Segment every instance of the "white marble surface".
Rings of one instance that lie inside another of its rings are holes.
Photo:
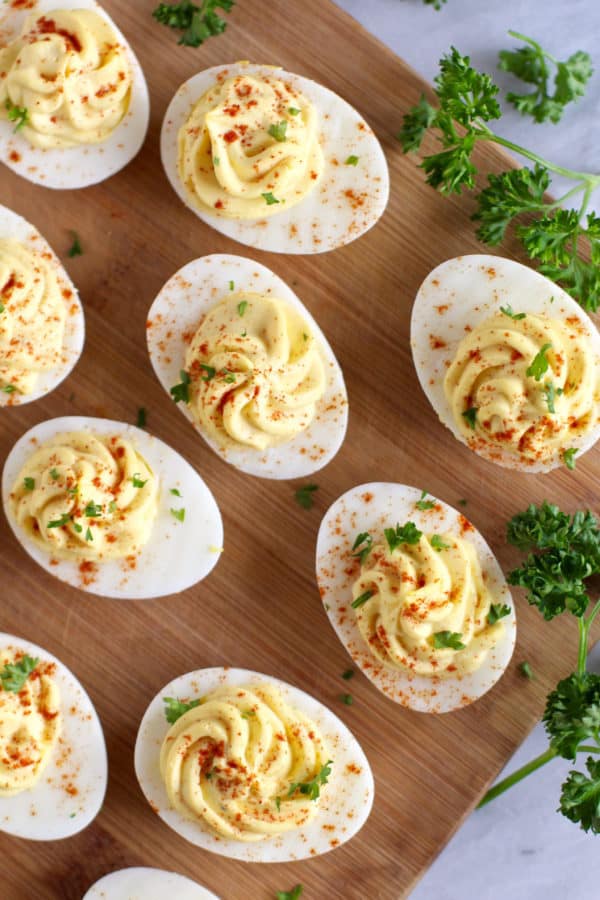
[[[498,51],[515,43],[505,34],[510,28],[534,37],[561,59],[580,49],[590,52],[599,69],[589,84],[586,97],[568,109],[560,125],[535,125],[507,106],[499,131],[506,137],[534,148],[552,161],[577,169],[593,171],[600,169],[600,0],[455,0],[449,0],[439,13],[419,0],[337,0],[340,4],[430,81],[435,75],[439,58],[452,45],[471,56],[474,65],[492,73],[501,87],[509,89],[515,82],[496,68]],[[410,896],[412,900],[596,900],[600,897],[600,837],[589,836],[555,812],[562,782],[572,765],[564,761],[554,761],[487,807],[471,815]],[[512,771],[546,748],[545,732],[539,724],[505,768]],[[600,650],[593,655],[596,671],[600,670]],[[592,206],[600,212],[600,193]]]

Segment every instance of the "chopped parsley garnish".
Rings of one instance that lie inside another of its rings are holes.
[[[519,664],[519,669],[522,675],[528,679],[533,679],[533,673],[532,668],[529,662],[524,661]]]
[[[190,375],[184,370],[180,370],[180,376],[181,382],[170,388],[170,393],[175,403],[182,402],[189,403],[189,386],[191,382]]]
[[[303,884],[297,884],[289,891],[277,891],[276,896],[276,900],[298,900],[303,892]]]
[[[400,545],[405,544],[413,545],[418,543],[422,536],[422,532],[418,529],[413,522],[409,522],[402,526],[396,525],[396,528],[387,528],[383,530],[391,553]]]
[[[26,125],[29,124],[29,113],[27,108],[14,105],[9,98],[6,98],[5,103],[5,108],[7,111],[7,117],[9,121],[15,123],[14,132],[15,134]]]
[[[215,166],[220,164],[220,158],[216,156],[214,157],[213,158],[213,165],[215,165]]]
[[[432,638],[433,648],[438,649],[447,648],[457,650],[465,649],[465,645],[462,641],[462,634],[448,631],[442,631],[433,634]]]
[[[564,450],[562,455],[565,464],[568,469],[572,471],[575,469],[576,465],[575,456],[578,452],[578,448],[570,448],[565,450]]]
[[[252,709],[251,709],[241,713],[241,717],[244,719],[247,719],[251,717],[256,716],[256,711]]]
[[[351,694],[345,693],[347,694],[341,694],[340,696],[340,700],[346,705],[352,705],[354,701],[353,702],[353,697]]]
[[[233,292],[235,288],[235,284],[233,280],[229,280],[229,282],[228,284],[230,292]]]
[[[239,317],[243,317],[247,308],[248,304],[248,301],[240,301],[238,304],[237,309]]]
[[[526,313],[515,313],[510,305],[504,307],[500,307],[500,311],[505,315],[510,318],[514,320],[521,320],[526,317]]]
[[[353,678],[355,673],[353,669],[348,669],[343,672],[341,677],[345,680],[349,680]]]
[[[548,412],[552,414],[556,413],[555,402],[556,397],[562,395],[564,391],[562,388],[555,388],[553,381],[547,381],[543,389],[543,393],[547,404]]]
[[[350,604],[353,609],[357,609],[359,608],[375,595],[376,591],[369,589],[362,594],[358,597]]]
[[[171,490],[170,488],[170,493],[174,496],[181,498],[182,496],[181,492],[176,488],[172,488]]]
[[[444,542],[440,535],[434,534],[432,537],[430,542],[432,547],[437,551],[440,552],[440,551],[450,549],[451,545]]]
[[[467,505],[468,501],[465,499],[463,498],[458,500],[459,505],[463,506],[463,507]]]
[[[138,488],[143,488],[148,481],[148,479],[142,480],[139,473],[134,473],[130,480],[132,481],[133,487]]]
[[[427,491],[423,490],[421,494],[420,500],[416,502],[416,508],[422,511],[429,510],[435,508],[435,502],[431,500],[424,499],[429,495]]]
[[[225,383],[231,384],[236,382],[236,375],[232,372],[227,369],[223,369],[221,373],[220,373],[224,378]]]
[[[176,698],[164,697],[163,701],[165,705],[164,713],[168,723],[173,724],[185,713],[191,709],[196,707],[201,703],[200,699],[196,699],[188,702],[184,702],[177,699]]]
[[[314,484],[307,484],[297,489],[294,493],[295,500],[302,508],[308,510],[312,508],[314,504],[314,494],[318,489],[318,485]]]
[[[3,311],[4,313],[5,308],[4,304],[0,303],[0,315]]]
[[[505,604],[491,604],[489,612],[488,611],[487,621],[489,625],[493,625],[500,619],[510,614],[511,610],[509,606]]]
[[[287,127],[288,124],[286,120],[283,120],[278,123],[271,125],[268,130],[269,135],[274,138],[278,142],[282,142],[286,141],[286,137]]]
[[[301,110],[297,108],[293,107],[289,107],[288,110],[289,114],[293,116],[300,114]]]
[[[475,430],[476,426],[478,408],[474,407],[470,407],[462,413],[462,417],[466,420],[472,430]]]
[[[320,797],[320,787],[328,783],[328,778],[331,773],[332,760],[328,760],[323,766],[312,781],[291,784],[287,796],[291,796],[297,792],[309,797],[309,799],[315,801]]]
[[[2,688],[6,691],[14,693],[18,693],[22,690],[27,679],[40,662],[39,658],[33,658],[27,654],[14,663],[6,663],[0,673],[0,680],[2,684]]]
[[[78,234],[72,229],[69,233],[70,237],[71,235],[72,243],[70,248],[68,251],[68,257],[72,258],[83,255],[83,251]]]
[[[114,514],[117,510],[117,504],[115,500],[111,500],[113,501],[110,501],[108,507],[108,511],[112,514]]]
[[[545,374],[549,367],[549,361],[546,354],[552,347],[552,343],[545,343],[540,350],[535,356],[526,371],[526,375],[529,377],[533,377],[536,381],[540,381],[543,375]]]
[[[66,513],[61,515],[59,519],[53,520],[48,523],[47,528],[50,529],[62,527],[69,523],[71,517],[69,513]]]
[[[201,363],[200,366],[201,369],[207,373],[201,377],[203,382],[208,382],[214,378],[216,374],[216,369],[210,365]]]
[[[235,0],[203,0],[200,6],[188,0],[183,0],[174,4],[162,2],[154,9],[152,15],[159,23],[183,32],[178,42],[180,45],[197,48],[212,36],[218,36],[226,30],[227,24],[216,10],[221,10],[228,14],[235,4]]]
[[[185,515],[186,511],[184,507],[178,510],[171,508],[170,511],[171,515],[179,522],[183,523],[185,519]]]
[[[138,428],[142,429],[146,427],[147,417],[147,413],[146,408],[140,407],[138,410],[136,424]]]
[[[365,561],[372,548],[373,540],[372,536],[368,533],[359,533],[357,536],[352,547],[353,557],[360,559],[361,566]]]
[[[353,166],[357,166],[357,165],[359,161],[359,157],[355,155],[349,155],[345,161],[345,164],[348,165]]]
[[[261,194],[265,201],[268,206],[281,203],[278,199],[276,199],[272,192],[266,192]]]
[[[93,536],[90,528],[88,527],[86,531],[85,538],[85,540],[89,542],[93,541]]]
[[[60,474],[56,468],[52,468],[49,473],[52,480],[57,481],[55,480],[59,480],[60,476]]]
[[[281,804],[281,799],[280,797],[276,797],[274,801],[277,811],[280,812]]]
[[[73,487],[70,487],[66,489],[66,491],[69,495],[73,496],[77,496],[79,492],[79,487],[76,483]]]
[[[35,479],[31,477],[25,477],[24,480],[24,486],[27,491],[33,491],[35,487]]]
[[[81,534],[83,532],[83,528],[82,525],[74,521],[73,523],[73,527],[75,531],[77,534]]]
[[[16,386],[12,384],[8,384],[2,387],[2,391],[5,393],[10,394],[14,393],[16,390]]]
[[[96,518],[102,515],[103,507],[91,500],[86,506],[84,510],[84,515],[89,518]]]

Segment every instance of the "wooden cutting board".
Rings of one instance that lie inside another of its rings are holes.
[[[65,259],[70,229],[79,231],[85,255],[65,262],[85,304],[88,335],[84,355],[69,381],[44,401],[2,413],[0,459],[27,428],[46,418],[73,413],[97,415],[134,422],[139,405],[148,408],[148,428],[177,449],[199,470],[216,496],[224,515],[226,551],[209,579],[181,595],[152,602],[111,602],[67,588],[33,564],[0,520],[0,628],[40,643],[71,668],[90,692],[104,726],[111,768],[105,805],[94,824],[80,835],[60,843],[35,845],[2,835],[2,900],[77,900],[98,877],[121,866],[154,865],[188,874],[228,900],[265,900],[301,881],[306,900],[395,900],[406,895],[541,714],[546,690],[573,667],[577,631],[572,621],[548,623],[518,598],[519,638],[512,665],[498,686],[472,707],[439,718],[413,713],[393,704],[358,674],[350,684],[355,704],[346,708],[337,697],[350,686],[340,678],[349,660],[326,619],[315,584],[314,553],[319,520],[331,502],[351,486],[369,480],[402,481],[424,488],[451,503],[467,497],[467,513],[490,542],[505,570],[517,560],[504,541],[505,523],[512,514],[547,496],[568,509],[592,506],[600,488],[597,450],[584,456],[573,475],[564,470],[545,476],[510,474],[475,457],[440,425],[418,386],[409,348],[409,317],[414,294],[428,271],[443,259],[480,249],[473,235],[470,199],[443,199],[426,186],[413,160],[403,157],[394,138],[403,114],[425,88],[417,76],[329,0],[242,0],[229,19],[228,33],[196,50],[176,46],[176,35],[152,21],[153,0],[105,0],[105,6],[130,40],[147,74],[152,98],[152,126],[142,154],[123,172],[95,188],[58,194],[29,184],[2,167],[0,200],[35,223]],[[242,475],[219,460],[196,435],[153,377],[145,346],[146,312],[162,284],[185,262],[210,252],[252,253],[206,227],[176,199],[163,174],[157,147],[163,111],[179,84],[198,70],[239,59],[276,63],[320,81],[350,101],[367,118],[384,145],[393,177],[390,206],[379,225],[355,244],[322,256],[288,258],[256,252],[255,257],[289,282],[321,324],[344,370],[350,397],[350,430],[340,454],[316,479],[320,487],[313,511],[295,505],[292,484],[267,482]],[[363,831],[346,846],[307,862],[284,865],[247,865],[201,851],[181,839],[153,814],[138,788],[133,769],[133,747],[138,724],[149,700],[172,677],[195,668],[228,664],[251,668],[291,681],[333,708],[356,734],[370,760],[376,778],[376,805]],[[490,150],[477,154],[481,168],[496,170],[507,165],[500,153]],[[516,667],[527,658],[536,678],[526,681]]]

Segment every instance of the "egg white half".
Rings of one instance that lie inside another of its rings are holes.
[[[72,295],[68,301],[69,311],[66,318],[62,358],[59,366],[38,375],[34,389],[30,394],[22,395],[17,391],[10,395],[0,391],[0,407],[22,405],[36,400],[53,390],[71,373],[78,361],[83,349],[85,338],[85,323],[83,309],[78,293],[62,264],[50,246],[37,229],[25,219],[6,207],[0,205],[0,239],[12,239],[20,242],[35,251],[51,255],[52,259],[48,261],[55,270],[61,289],[70,291]]]
[[[220,512],[212,494],[198,473],[171,447],[145,431],[129,424],[89,417],[71,416],[44,421],[26,432],[13,447],[5,463],[2,479],[2,495],[5,514],[16,537],[28,554],[45,570],[67,584],[101,596],[123,599],[149,599],[177,593],[186,589],[206,577],[216,564],[223,546],[223,528]],[[161,483],[158,511],[149,541],[136,557],[134,568],[124,560],[109,560],[94,565],[92,572],[83,575],[76,561],[53,560],[52,555],[35,545],[15,521],[10,506],[10,493],[25,461],[37,447],[60,433],[82,430],[103,434],[119,434],[129,439],[147,462]],[[185,519],[180,523],[170,512],[171,508],[185,508]],[[170,495],[170,489],[179,489],[181,497]]]
[[[290,254],[311,254],[329,251],[355,240],[376,224],[386,208],[389,194],[389,174],[383,150],[372,130],[357,111],[344,100],[327,88],[305,77],[283,71],[278,67],[240,62],[212,67],[193,76],[178,89],[166,112],[161,132],[161,156],[166,173],[173,188],[182,200],[198,217],[221,233],[243,244],[262,250]],[[178,174],[178,132],[186,121],[194,103],[221,78],[234,76],[238,74],[280,78],[302,93],[317,108],[325,168],[324,173],[314,190],[293,208],[258,220],[233,220],[217,214],[210,214],[191,204]],[[356,166],[344,164],[348,156],[357,156],[360,160]]]
[[[155,868],[145,867],[132,867],[115,871],[105,876],[95,883],[84,895],[83,900],[164,900],[169,897],[179,900],[220,900],[217,896],[202,886],[179,874]]]
[[[433,509],[422,511],[415,506],[422,496],[422,490],[407,485],[375,482],[354,487],[337,499],[324,516],[318,535],[316,560],[317,578],[323,604],[333,628],[355,663],[380,691],[396,702],[419,712],[443,713],[462,707],[479,698],[499,680],[511,659],[516,639],[516,612],[506,581],[494,554],[482,536],[461,513],[437,498],[426,496],[436,504]],[[383,534],[383,529],[412,520],[421,531],[439,533],[450,531],[460,535],[475,546],[487,587],[494,596],[494,602],[507,604],[511,609],[511,614],[502,619],[504,634],[477,671],[461,677],[427,678],[385,665],[373,655],[362,637],[352,607],[352,585],[359,573],[359,564],[352,556],[352,546],[359,532],[370,532],[375,539]]]
[[[107,784],[108,769],[106,749],[101,724],[91,700],[74,674],[48,651],[26,640],[0,632],[0,648],[21,651],[44,662],[56,663],[56,671],[52,677],[59,689],[62,718],[62,729],[59,741],[52,752],[52,756],[37,783],[32,789],[12,796],[0,797],[0,830],[15,836],[35,841],[51,841],[69,837],[83,830],[95,819],[102,806]]]
[[[419,289],[413,307],[411,322],[411,343],[414,362],[421,386],[442,423],[466,446],[467,441],[457,426],[444,392],[444,377],[467,330],[475,328],[500,310],[501,306],[510,305],[514,311],[540,315],[556,319],[576,318],[587,336],[600,368],[600,335],[592,320],[572,297],[554,283],[533,269],[509,259],[486,254],[452,258],[438,265],[427,277]],[[559,449],[553,459],[526,464],[502,447],[494,447],[491,461],[506,467],[531,472],[545,472],[564,464]],[[600,434],[600,420],[594,429],[571,442],[571,446],[578,448],[577,460],[599,440]],[[486,458],[486,447],[478,447],[476,452]]]
[[[83,9],[95,11],[108,21],[120,42],[126,47],[132,74],[132,88],[129,109],[121,122],[106,140],[98,144],[90,144],[67,148],[42,149],[31,146],[25,137],[14,131],[14,123],[0,120],[0,158],[9,168],[29,181],[52,189],[79,189],[101,182],[112,176],[133,160],[143,145],[149,125],[150,107],[148,88],[142,69],[129,43],[108,14],[95,0],[36,0],[34,9],[16,9],[8,5],[0,10],[0,46],[5,46],[18,37],[25,19],[33,13],[45,13],[58,9]]]
[[[195,423],[186,404],[178,403],[180,410],[192,423],[213,450],[226,461],[247,474],[274,479],[294,479],[312,474],[331,461],[343,443],[348,423],[348,399],[342,371],[332,350],[318,324],[301,301],[285,282],[264,266],[250,259],[231,255],[219,254],[200,258],[183,267],[164,286],[149,311],[147,333],[150,358],[158,379],[168,394],[172,386],[180,382],[180,372],[184,367],[187,348],[186,335],[194,334],[201,320],[216,303],[230,292],[230,281],[234,282],[234,290],[268,294],[287,303],[301,314],[316,338],[324,365],[327,382],[325,393],[318,404],[316,416],[310,426],[290,441],[262,451],[243,446],[222,448]]]
[[[155,812],[183,838],[204,849],[228,857],[250,862],[285,862],[322,854],[351,839],[364,824],[370,812],[374,794],[373,776],[367,759],[358,742],[344,723],[319,701],[297,688],[275,678],[251,671],[232,668],[210,668],[188,673],[175,679],[163,688],[152,701],[143,718],[138,733],[135,750],[135,771],[143,793]],[[314,721],[324,740],[333,763],[327,787],[323,789],[317,815],[304,827],[263,841],[246,843],[214,835],[199,822],[188,820],[170,807],[159,767],[160,747],[169,727],[164,714],[164,697],[187,697],[202,696],[224,685],[247,686],[267,682],[280,690],[284,701]]]

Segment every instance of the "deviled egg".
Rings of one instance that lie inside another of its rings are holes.
[[[373,777],[366,757],[347,727],[317,700],[280,680],[242,669],[214,668],[191,672],[172,681],[153,699],[140,725],[135,750],[135,770],[142,789],[153,810],[180,835],[200,847],[225,856],[251,862],[282,862],[325,853],[353,837],[367,820],[373,800]]]
[[[293,291],[269,269],[247,258],[228,255],[212,255],[190,262],[168,281],[152,305],[147,322],[147,339],[151,361],[159,381],[215,452],[225,460],[248,474],[277,479],[292,479],[312,474],[333,459],[345,437],[348,415],[348,399],[341,369],[319,326]]]
[[[143,72],[130,46],[108,14],[93,0],[37,0],[33,3],[6,3],[0,15],[0,159],[14,171],[34,183],[57,189],[81,188],[105,180],[125,166],[136,156],[144,141],[149,123],[149,95]]]
[[[511,658],[516,638],[516,618],[511,596],[495,556],[479,532],[461,513],[423,491],[402,484],[374,483],[357,486],[340,497],[328,510],[320,527],[317,544],[317,579],[323,604],[335,631],[357,665],[388,698],[418,711],[443,713],[466,705],[487,692],[502,675]]]
[[[33,427],[15,444],[5,463],[2,484],[4,510],[12,529],[25,550],[43,568],[66,583],[92,593],[114,598],[143,599],[177,593],[200,581],[212,570],[222,550],[223,532],[220,513],[213,496],[199,475],[179,454],[157,438],[134,426],[108,420],[74,416],[50,420]]]
[[[471,255],[446,261],[431,272],[418,291],[412,314],[411,339],[414,360],[420,384],[440,419],[460,441],[485,458],[505,467],[542,473],[565,463],[572,469],[576,460],[600,438],[600,336],[593,322],[572,297],[540,273],[511,260],[489,255]]]
[[[87,827],[101,810],[107,783],[107,757],[102,729],[92,702],[75,676],[58,660],[42,648],[9,634],[0,633],[0,830],[15,836],[31,840],[52,841],[72,836]]]
[[[54,252],[34,226],[8,208],[0,206],[0,406],[12,406],[37,400],[55,388],[70,374],[81,354],[85,336],[84,314],[76,289]]]
[[[176,873],[149,867],[132,867],[115,871],[105,876],[95,883],[86,893],[82,900],[165,900],[168,896],[179,900],[220,900],[217,896],[205,888],[185,877]]]
[[[178,89],[165,115],[161,139],[161,156],[168,178],[180,198],[201,219],[225,235],[251,247],[288,254],[325,252],[350,242],[369,230],[385,211],[389,190],[389,176],[384,153],[375,135],[359,113],[333,92],[314,81],[276,67],[242,62],[210,68],[192,77]]]

